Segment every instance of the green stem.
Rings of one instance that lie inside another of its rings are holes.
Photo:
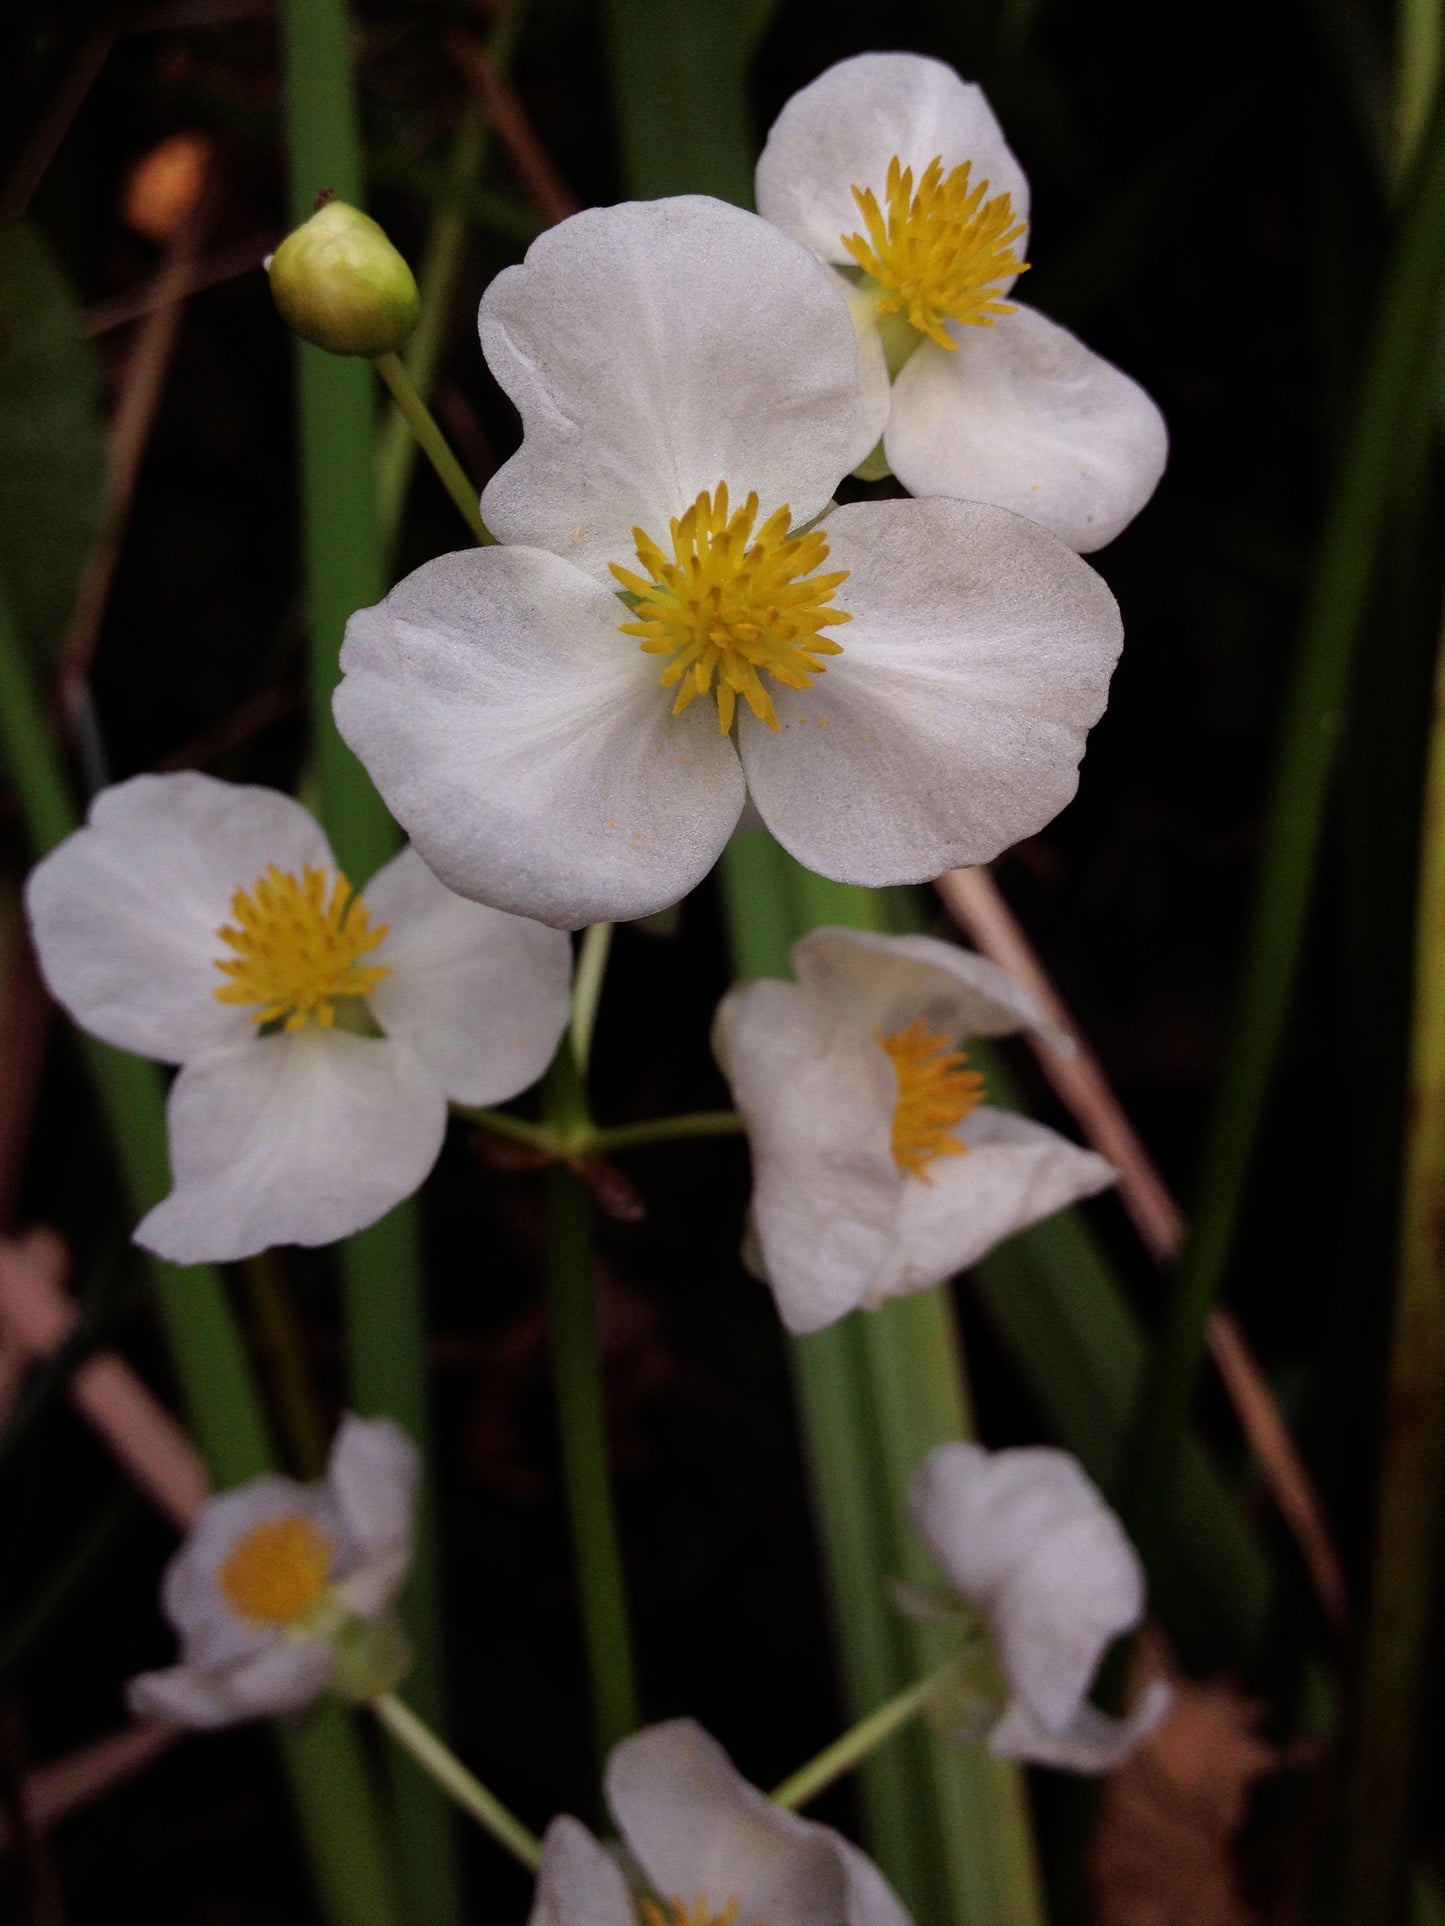
[[[491,546],[495,539],[482,521],[477,493],[417,389],[404,363],[396,353],[389,353],[376,358],[374,364],[416,440],[478,543]]]
[[[599,923],[588,927],[583,938],[574,979],[570,1033],[574,1057],[580,1072],[585,1079],[614,927],[611,923]]]
[[[601,1763],[619,1740],[638,1728],[639,1714],[625,1582],[611,1484],[597,1323],[591,1195],[565,1167],[554,1166],[546,1174],[547,1251],[546,1287],[562,1466],[572,1537],[591,1693],[595,1747]],[[569,1041],[565,1040],[543,1084],[544,1106],[558,1133],[565,1135],[587,1124],[585,1101]]]
[[[535,1872],[541,1864],[542,1844],[461,1762],[434,1732],[393,1694],[385,1694],[370,1702],[376,1717],[427,1773],[467,1812],[529,1871]]]
[[[1417,406],[1434,335],[1432,320],[1445,266],[1445,100],[1441,96],[1424,140],[1380,288],[1367,354],[1324,523],[1285,707],[1235,1021],[1219,1076],[1190,1238],[1131,1430],[1118,1506],[1147,1561],[1155,1550],[1160,1517],[1167,1501],[1204,1349],[1206,1327],[1233,1249],[1242,1205],[1295,988],[1350,667],[1391,497],[1397,446],[1405,410]]]
[[[550,1125],[533,1123],[487,1107],[452,1105],[453,1115],[551,1158],[561,1154],[561,1147],[556,1132]]]
[[[1436,685],[1418,904],[1415,997],[1398,1280],[1388,1377],[1372,1563],[1372,1586],[1358,1696],[1358,1736],[1348,1792],[1345,1864],[1341,1919],[1391,1919],[1401,1893],[1439,1565],[1440,1518],[1445,1471],[1445,1113],[1445,653],[1442,646]]]
[[[744,1128],[741,1117],[734,1111],[688,1113],[629,1125],[609,1127],[594,1127],[579,1154],[586,1155],[595,1152],[605,1154],[676,1140],[710,1138],[740,1134]]]
[[[946,1683],[958,1675],[959,1661],[955,1658],[899,1693],[862,1720],[780,1784],[771,1795],[774,1802],[792,1811],[807,1803],[869,1756],[876,1748],[920,1714]]]

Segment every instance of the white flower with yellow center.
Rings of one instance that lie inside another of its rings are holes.
[[[989,1744],[996,1754],[1092,1774],[1113,1769],[1148,1736],[1168,1709],[1171,1695],[1163,1681],[1149,1686],[1125,1720],[1115,1720],[1088,1703],[1088,1693],[1109,1643],[1139,1625],[1145,1604],[1144,1572],[1121,1524],[1075,1459],[1056,1449],[1037,1447],[990,1450],[960,1442],[931,1451],[912,1481],[909,1498],[913,1520],[954,1588],[987,1622],[998,1663],[1012,1696],[992,1727]]]
[[[831,504],[832,491],[878,436],[886,392],[860,400],[857,346],[841,281],[775,227],[719,202],[690,197],[588,211],[551,230],[486,290],[481,339],[491,370],[522,413],[523,445],[488,486],[481,508],[500,545],[446,556],[423,567],[348,624],[336,721],[432,869],[456,891],[562,927],[648,914],[678,901],[713,866],[750,796],[770,831],[806,866],[839,880],[876,885],[917,880],[988,857],[1049,821],[1072,795],[1087,731],[1102,711],[1121,636],[1117,610],[1099,578],[1047,533],[993,507],[944,501]]]
[[[162,1606],[181,1643],[180,1663],[167,1670],[139,1675],[129,1686],[128,1698],[136,1714],[202,1728],[298,1711],[345,1675],[386,1618],[407,1573],[412,1551],[419,1459],[411,1440],[390,1420],[347,1417],[337,1431],[324,1481],[305,1485],[274,1474],[258,1478],[208,1501],[162,1580]],[[401,1641],[396,1633],[380,1642],[396,1665]],[[375,1689],[391,1689],[395,1669]]]
[[[722,1000],[714,1026],[714,1048],[746,1128],[755,1172],[745,1259],[772,1287],[783,1322],[797,1335],[819,1330],[855,1309],[934,1286],[979,1260],[994,1244],[1114,1181],[1113,1167],[1034,1120],[985,1104],[985,1084],[959,1046],[970,1038],[1050,1029],[1033,996],[987,960],[932,938],[883,936],[832,928],[813,931],[791,949],[794,983],[765,978],[737,985]]]
[[[649,1890],[636,1897],[616,1860],[577,1819],[561,1816],[548,1827],[529,1926],[910,1926],[908,1915],[873,1863],[833,1829],[779,1808],[738,1773],[723,1748],[692,1720],[680,1719],[645,1729],[613,1749],[606,1774],[607,1799],[627,1853]]]
[[[1158,409],[1139,386],[1057,324],[1010,297],[1014,282],[1027,268],[1029,185],[981,91],[936,60],[910,54],[866,54],[836,64],[790,100],[774,124],[756,170],[757,210],[847,277],[865,379],[871,389],[893,382],[880,451],[861,471],[874,477],[892,471],[913,494],[996,503],[1040,523],[1082,553],[1111,542],[1149,499],[1166,465],[1167,433]]]
[[[49,989],[82,1028],[118,1047],[180,1067],[167,1107],[174,1190],[139,1224],[136,1240],[172,1262],[233,1261],[278,1243],[325,1244],[373,1222],[423,1183],[445,1136],[449,1101],[492,1105],[525,1090],[544,1070],[568,1018],[571,947],[560,933],[460,899],[442,886],[410,848],[400,852],[358,894],[338,869],[322,829],[300,804],[276,791],[187,774],[135,777],[100,794],[87,821],[30,874],[25,895],[39,963]]]

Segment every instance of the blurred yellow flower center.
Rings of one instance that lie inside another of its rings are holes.
[[[674,715],[715,689],[720,729],[729,732],[739,696],[758,719],[777,731],[778,717],[760,676],[765,672],[782,686],[801,691],[826,667],[817,657],[841,654],[841,645],[820,632],[852,618],[828,603],[849,571],[812,575],[830,552],[821,531],[789,536],[790,509],[782,506],[753,534],[759,503],[755,493],[730,517],[726,484],[702,493],[681,517],[670,521],[672,559],[640,528],[633,528],[637,557],[648,579],[614,563],[610,571],[635,603],[635,620],[619,625],[622,633],[639,637],[643,652],[673,657],[660,676],[663,688],[677,687]]]
[[[217,1571],[217,1587],[233,1613],[254,1625],[286,1625],[301,1619],[319,1602],[326,1590],[334,1555],[332,1541],[310,1519],[297,1513],[269,1519],[256,1525],[240,1539]]]
[[[698,1892],[690,1907],[683,1899],[675,1897],[665,1905],[646,1897],[641,1900],[641,1909],[646,1926],[733,1926],[740,1905],[736,1896],[730,1898],[720,1912],[714,1912],[705,1894]],[[756,1926],[766,1926],[766,1922],[756,1922]]]
[[[391,972],[384,966],[363,964],[360,959],[374,950],[387,934],[388,925],[371,926],[365,904],[339,871],[328,894],[325,871],[307,867],[300,879],[273,866],[248,889],[237,889],[230,904],[235,926],[223,926],[216,934],[237,954],[216,960],[216,966],[229,980],[213,993],[221,1002],[253,1006],[250,1019],[258,1026],[283,1019],[286,1032],[298,1031],[312,1019],[327,1029],[334,1024],[336,1000],[364,997]]]
[[[987,1090],[983,1075],[967,1067],[967,1053],[953,1049],[946,1035],[929,1031],[922,1017],[905,1029],[877,1039],[893,1063],[898,1089],[892,1121],[891,1145],[895,1163],[902,1172],[930,1183],[927,1166],[940,1157],[964,1155],[966,1148],[951,1132],[983,1102]]]
[[[839,237],[852,259],[879,285],[878,314],[903,313],[912,327],[952,352],[958,346],[946,330],[947,321],[990,327],[995,317],[1015,311],[1000,295],[997,284],[1027,270],[1014,245],[1025,232],[1026,222],[1016,218],[1008,192],[988,198],[988,180],[971,186],[971,163],[965,162],[944,177],[941,157],[933,158],[914,189],[913,172],[894,157],[888,165],[884,211],[872,189],[851,188],[868,233]]]

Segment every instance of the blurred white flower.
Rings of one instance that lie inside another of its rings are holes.
[[[345,1418],[337,1432],[324,1481],[304,1485],[276,1475],[262,1476],[210,1500],[164,1574],[161,1603],[182,1644],[177,1666],[132,1679],[127,1694],[135,1714],[203,1728],[298,1711],[358,1664],[358,1651],[380,1627],[377,1650],[400,1663],[400,1635],[385,1636],[388,1612],[405,1578],[412,1551],[419,1459],[411,1440],[390,1420]],[[398,1674],[393,1670],[374,1681],[374,1690],[390,1690]]]
[[[1139,1625],[1146,1595],[1142,1567],[1120,1523],[1075,1459],[1060,1450],[1038,1447],[989,1451],[975,1444],[941,1445],[924,1460],[909,1491],[914,1522],[958,1594],[984,1617],[1011,1697],[991,1729],[990,1747],[997,1754],[1084,1773],[1107,1772],[1122,1762],[1157,1725],[1170,1705],[1170,1688],[1160,1680],[1148,1687],[1126,1720],[1114,1720],[1087,1702],[1103,1654],[1115,1637]]]
[[[1029,185],[981,91],[938,61],[911,54],[865,54],[836,64],[787,102],[770,133],[756,172],[757,210],[847,277],[865,380],[872,386],[893,377],[880,463],[865,464],[865,474],[894,473],[913,494],[991,502],[1039,522],[1082,553],[1111,542],[1150,498],[1166,463],[1167,433],[1158,409],[1139,386],[1044,315],[1006,298],[1027,263]]]
[[[968,1039],[1050,1028],[1034,997],[989,961],[939,940],[820,928],[792,946],[793,983],[766,978],[736,985],[721,1001],[713,1045],[749,1135],[754,1175],[747,1260],[772,1286],[783,1321],[794,1334],[816,1331],[854,1309],[936,1285],[973,1263],[1004,1238],[1114,1181],[1112,1167],[1038,1122],[985,1104],[984,1082],[957,1046]]]
[[[873,1863],[833,1829],[781,1809],[739,1775],[722,1747],[692,1720],[680,1719],[645,1729],[613,1749],[606,1776],[607,1798],[627,1851],[650,1889],[636,1905],[619,1864],[580,1822],[567,1816],[555,1819],[546,1832],[530,1926],[638,1926],[639,1913],[644,1926],[852,1926],[909,1926],[909,1917]]]
[[[860,398],[857,345],[841,280],[775,227],[718,201],[689,197],[587,211],[549,231],[487,288],[480,339],[491,369],[522,415],[523,445],[488,485],[481,508],[500,545],[445,556],[421,568],[347,626],[337,724],[432,869],[459,893],[563,927],[646,915],[680,900],[713,866],[750,795],[769,831],[807,867],[865,886],[915,881],[989,857],[1048,822],[1073,794],[1087,730],[1102,712],[1122,633],[1109,591],[1061,542],[1000,509],[953,501],[831,504],[832,490],[878,436],[888,401],[885,381]]]
[[[541,1075],[567,1022],[571,956],[565,936],[454,896],[405,848],[357,894],[340,873],[322,830],[301,804],[278,792],[189,773],[135,777],[100,794],[87,822],[31,872],[25,896],[41,971],[52,993],[82,1027],[120,1048],[181,1066],[167,1104],[174,1189],[137,1227],[136,1240],[172,1262],[233,1261],[278,1243],[325,1244],[374,1221],[422,1184],[440,1151],[449,1101],[489,1105],[514,1095]]]

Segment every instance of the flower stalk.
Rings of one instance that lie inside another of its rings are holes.
[[[391,352],[375,357],[374,366],[390,392],[400,412],[478,544],[491,545],[495,540],[481,517],[478,496],[416,386],[404,362],[397,353]]]
[[[779,1785],[771,1795],[776,1804],[793,1811],[806,1804],[868,1757],[876,1748],[922,1713],[959,1673],[961,1660],[956,1657],[900,1692],[855,1725]]]
[[[368,1702],[377,1719],[406,1751],[472,1818],[529,1871],[535,1872],[541,1864],[542,1851],[539,1839],[513,1815],[404,1702],[389,1692]]]

